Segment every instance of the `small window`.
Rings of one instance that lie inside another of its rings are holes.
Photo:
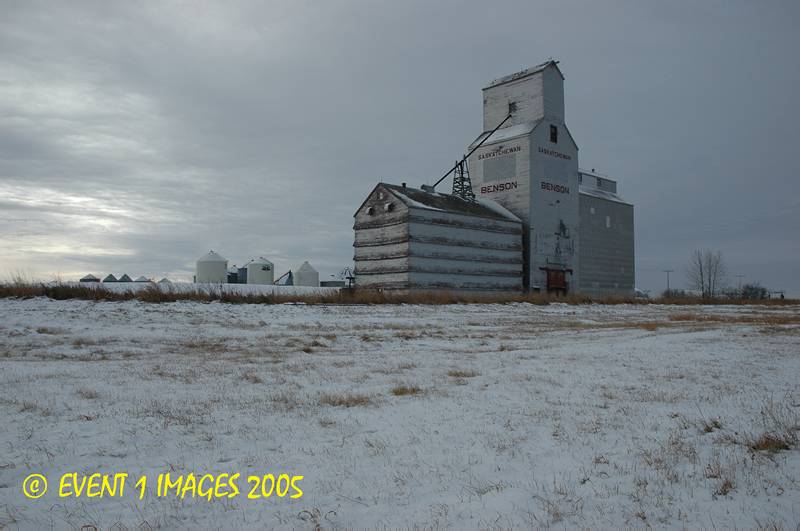
[[[597,187],[600,189],[602,189],[602,179],[598,177],[597,180]]]
[[[383,200],[385,198],[385,194],[382,192],[378,192],[378,198],[379,200]]]
[[[594,207],[590,207],[590,214],[594,215],[595,213],[595,209]]]
[[[606,228],[611,228],[611,221],[610,216],[606,216]]]
[[[553,125],[550,125],[550,142],[554,143],[558,143],[558,130],[557,126]]]
[[[394,204],[392,203],[386,203],[384,207],[385,211],[388,212],[392,212],[394,209]]]
[[[368,216],[369,214],[370,216],[374,214],[374,207],[369,207],[366,212]]]

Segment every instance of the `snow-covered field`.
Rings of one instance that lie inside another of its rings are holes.
[[[800,524],[800,454],[796,445],[776,452],[752,448],[766,432],[797,442],[800,410],[800,307],[536,306],[527,304],[434,306],[333,306],[57,301],[38,299],[0,301],[0,529],[76,528],[89,523],[101,529],[176,528],[473,529],[665,527],[797,529]],[[247,499],[247,483],[241,479],[242,495],[224,499],[158,497],[153,484],[141,500],[132,484],[143,474],[153,481],[160,473],[183,474],[302,475],[302,498]],[[130,473],[131,483],[122,498],[59,498],[58,478],[66,472]],[[33,472],[49,478],[49,490],[38,500],[22,496],[22,481]]]

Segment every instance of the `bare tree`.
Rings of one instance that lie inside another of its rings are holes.
[[[704,298],[712,298],[718,295],[720,291],[724,286],[726,274],[726,268],[720,251],[713,252],[709,250],[695,250],[691,255],[689,264],[687,270],[687,274],[691,287],[699,291]]]

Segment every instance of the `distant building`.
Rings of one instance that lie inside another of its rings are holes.
[[[100,282],[99,278],[91,274],[87,274],[87,275],[81,278],[79,282],[90,283],[95,283]]]
[[[135,282],[150,282],[150,279],[149,279],[144,276],[140,276],[133,281]]]
[[[128,274],[123,274],[118,280],[118,282],[133,282],[133,281],[130,276],[126,275]]]
[[[298,286],[319,287],[319,274],[308,261],[305,261],[300,267],[293,271],[292,278],[294,286]]]
[[[246,266],[246,284],[254,284],[269,285],[273,283],[274,279],[274,264],[268,260],[262,257],[250,261]]]
[[[112,274],[108,274],[103,280],[102,282],[105,283],[118,282],[118,279]]]
[[[217,253],[212,250],[196,261],[196,268],[195,283],[227,283],[227,260]]]

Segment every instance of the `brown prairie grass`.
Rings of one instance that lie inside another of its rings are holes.
[[[790,439],[783,434],[771,433],[764,433],[757,437],[749,439],[746,443],[746,446],[752,451],[757,452],[761,452],[761,451],[773,454],[785,450],[790,450],[794,441]]]
[[[346,407],[346,408],[371,405],[374,402],[372,397],[368,395],[351,393],[325,393],[319,396],[319,404],[336,407]]]
[[[76,394],[83,399],[91,400],[96,399],[100,396],[98,392],[94,390],[86,388],[81,388],[76,391]]]
[[[449,377],[458,378],[470,378],[475,377],[481,374],[473,370],[451,370],[447,373]]]
[[[729,478],[727,478],[722,481],[720,485],[714,494],[724,496],[728,495],[732,491],[734,490],[735,486],[734,482]]]
[[[264,382],[262,378],[252,371],[247,371],[241,375],[241,379],[250,383],[255,384],[263,384]]]
[[[410,304],[439,305],[448,304],[527,303],[545,305],[555,302],[571,304],[615,304],[746,305],[777,306],[798,304],[799,300],[785,299],[772,299],[760,301],[725,299],[681,298],[657,299],[644,299],[629,297],[591,297],[579,294],[564,296],[530,293],[503,293],[497,294],[475,293],[458,293],[442,291],[399,292],[356,289],[307,294],[247,293],[229,292],[222,288],[200,287],[184,290],[178,290],[151,284],[141,289],[119,291],[107,289],[102,285],[85,286],[59,282],[39,283],[16,280],[0,284],[0,298],[29,298],[42,296],[57,300],[73,299],[114,301],[135,300],[152,303],[191,301],[206,303],[216,301],[235,304],[274,304],[293,303],[316,304]]]
[[[721,315],[688,313],[669,314],[668,319],[674,322],[695,322],[716,323],[739,324],[752,324],[776,326],[781,325],[789,325],[800,324],[800,313],[788,315],[787,314],[771,315],[762,314],[758,315]]]
[[[416,385],[399,385],[392,388],[391,392],[394,396],[398,396],[419,395],[424,393],[423,389]]]

